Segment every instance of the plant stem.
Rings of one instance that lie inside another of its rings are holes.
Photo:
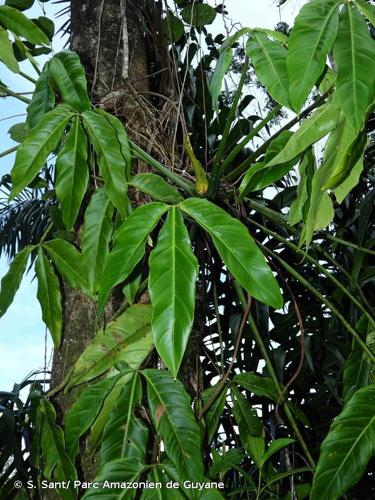
[[[16,151],[17,151],[17,150],[19,146],[17,145],[10,148],[0,153],[0,158],[7,156],[7,155],[12,153]]]
[[[7,87],[0,85],[0,90],[5,93],[7,97],[13,97],[27,104],[28,104],[32,101],[31,100],[13,91]]]
[[[375,255],[375,251],[374,251],[370,249],[359,246],[355,244],[334,236],[327,233],[325,236],[329,239],[342,245],[347,246],[362,252],[367,253],[371,255]]]
[[[21,71],[18,73],[23,77],[29,81],[34,84],[36,83],[36,80],[27,74]]]

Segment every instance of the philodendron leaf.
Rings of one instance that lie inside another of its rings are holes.
[[[42,44],[49,45],[49,40],[45,33],[34,23],[18,10],[9,6],[1,5],[0,8],[0,22],[3,26],[16,35],[24,38],[31,43],[36,44]]]
[[[311,91],[314,85],[322,74],[326,64],[327,55],[331,51],[337,35],[339,20],[339,0],[312,0],[302,7],[297,17],[293,28],[289,38],[287,65],[290,89],[290,98],[296,112],[299,112]]]
[[[152,330],[156,348],[160,356],[175,378],[176,377],[184,354],[194,319],[195,297],[195,287],[198,274],[198,265],[197,260],[192,250],[188,233],[179,210],[175,206],[169,210],[167,219],[160,232],[157,244],[150,256],[149,265],[150,265],[149,290],[153,307]]]
[[[27,119],[26,121],[29,128],[34,128],[43,116],[54,108],[55,104],[55,95],[50,84],[49,67],[49,63],[46,63],[41,74],[38,79],[35,85],[35,89],[31,101],[27,107]]]
[[[247,291],[254,298],[275,308],[282,308],[283,301],[279,286],[261,251],[251,237],[246,227],[239,221],[231,217],[227,212],[205,199],[190,198],[181,203],[180,208],[195,220],[204,229],[209,233],[224,263],[236,279]]]
[[[98,331],[93,341],[84,351],[78,359],[71,374],[67,385],[67,389],[71,387],[93,379],[110,370],[114,369],[116,364],[121,362],[126,363],[132,368],[138,368],[141,363],[149,353],[153,345],[150,322],[151,324],[152,306],[143,304],[137,304],[129,308],[115,320],[107,324],[106,328]]]
[[[338,101],[342,109],[353,128],[358,131],[362,129],[368,108],[374,100],[375,94],[375,72],[368,69],[373,67],[373,62],[375,58],[375,42],[369,32],[366,21],[355,6],[351,3],[347,3],[343,8],[340,17],[339,33],[334,48],[334,57],[338,69],[337,88],[336,92]]]
[[[260,82],[267,87],[268,92],[277,102],[289,108],[292,108],[289,96],[288,80],[286,63],[287,55],[287,51],[283,44],[276,40],[271,41],[265,33],[253,29],[250,33],[246,48],[247,53],[251,59],[257,76]]]
[[[111,289],[117,284],[125,280],[130,274],[143,256],[145,251],[145,245],[149,234],[155,226],[161,217],[169,208],[167,204],[155,202],[139,207],[127,217],[125,221],[121,224],[116,232],[113,248],[108,257],[100,284],[98,304],[99,313],[101,312]]]
[[[332,424],[329,433],[321,445],[320,456],[314,478],[311,496],[311,500],[335,500],[339,498],[361,478],[371,457],[375,455],[375,383],[357,391],[344,407],[342,411]]]
[[[45,163],[49,154],[57,148],[66,127],[73,114],[70,108],[65,105],[60,105],[43,116],[40,120],[37,126],[33,128],[28,136],[18,148],[14,165],[11,172],[12,182],[12,190],[10,196],[10,200],[19,194],[35,177]]]
[[[113,207],[106,194],[103,190],[98,190],[93,195],[85,213],[84,223],[82,237],[82,257],[85,263],[85,268],[87,272],[87,279],[91,292],[96,293],[101,279],[107,256],[109,252],[109,244],[112,233],[112,227],[111,220],[113,212]]]
[[[9,267],[7,274],[1,279],[0,296],[0,317],[2,317],[12,303],[19,287],[26,268],[30,253],[34,248],[30,245],[26,247],[15,256]]]
[[[125,218],[127,209],[127,188],[126,175],[128,167],[127,162],[122,150],[121,143],[119,142],[116,129],[111,125],[106,116],[98,112],[91,111],[83,112],[84,125],[95,150],[97,157],[100,171],[105,183],[105,189],[112,203],[118,210],[124,219]]]
[[[142,173],[133,176],[129,182],[129,185],[134,187],[138,190],[147,194],[152,198],[158,201],[162,201],[168,203],[177,204],[184,200],[183,199],[182,195],[172,186],[160,176],[152,173]]]
[[[142,372],[147,381],[147,391],[152,421],[164,444],[166,453],[176,469],[178,476],[181,481],[191,478],[200,482],[203,478],[203,466],[201,454],[201,441],[199,429],[192,412],[190,399],[181,382],[173,379],[169,372],[151,369],[147,369]]]
[[[56,54],[49,63],[49,72],[56,85],[63,102],[67,103],[74,109],[81,112],[90,110],[91,104],[87,92],[87,83],[83,66],[81,64],[78,54],[67,49]]]
[[[7,67],[11,71],[15,73],[19,73],[19,66],[17,61],[14,55],[12,44],[9,39],[8,32],[0,26],[0,59]]]
[[[83,199],[87,189],[89,177],[88,154],[88,145],[87,138],[81,126],[79,116],[73,118],[71,127],[67,134],[62,148],[57,157],[56,164],[56,177],[55,188],[57,197],[61,204],[62,217],[65,225],[68,230],[72,228],[78,215],[81,205]]]
[[[242,387],[255,394],[259,396],[264,396],[274,401],[278,401],[279,395],[271,378],[261,376],[253,372],[247,372],[236,375],[233,380]]]
[[[42,312],[42,317],[44,322],[47,326],[51,334],[55,348],[58,349],[61,343],[62,327],[62,308],[60,288],[60,284],[58,278],[55,273],[53,266],[45,254],[41,246],[38,250],[38,257],[35,263],[35,270],[38,281],[38,286],[37,297],[41,306]]]

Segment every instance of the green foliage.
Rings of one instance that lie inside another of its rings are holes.
[[[2,5],[0,8],[0,21],[3,26],[11,32],[20,37],[24,38],[29,42],[35,44],[42,44],[49,45],[49,40],[45,33],[32,21],[18,10],[8,5]]]

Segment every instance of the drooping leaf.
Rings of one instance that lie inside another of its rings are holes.
[[[118,140],[117,132],[111,125],[106,117],[99,113],[92,111],[83,112],[84,125],[95,150],[97,156],[100,171],[105,183],[105,189],[111,201],[121,214],[124,219],[126,215],[127,205],[127,189],[126,174],[128,166],[123,154],[121,145]]]
[[[134,187],[138,190],[147,194],[152,198],[158,201],[162,201],[168,203],[176,204],[182,202],[183,198],[177,190],[158,175],[150,173],[142,173],[133,176],[129,182],[129,185]]]
[[[183,19],[186,23],[191,25],[195,27],[200,27],[212,24],[215,19],[217,13],[214,8],[207,4],[198,3],[194,3],[187,6],[181,11],[181,15]]]
[[[60,238],[56,238],[43,244],[43,246],[47,251],[50,257],[53,261],[62,277],[74,288],[78,288],[88,293],[89,293],[88,286],[86,279],[86,274],[83,263],[82,255],[75,246]]]
[[[87,83],[83,66],[81,64],[78,54],[67,49],[56,54],[49,63],[49,71],[51,76],[55,83],[63,101],[68,104],[74,109],[81,112],[90,110],[91,104],[87,92]]]
[[[37,44],[42,44],[49,45],[49,39],[39,27],[18,10],[12,7],[5,5],[0,5],[0,21],[3,26],[13,33],[28,40],[30,43]]]
[[[290,88],[290,95],[291,101],[296,112],[299,112],[311,91],[314,85],[322,74],[326,64],[326,59],[333,46],[338,32],[339,16],[339,0],[312,0],[302,7],[297,17],[289,39],[287,65]]]
[[[155,202],[139,207],[131,213],[125,221],[121,224],[116,233],[113,248],[108,257],[100,286],[98,303],[99,311],[101,311],[107,299],[110,290],[117,284],[125,280],[133,270],[144,254],[146,241],[149,234],[155,226],[162,215],[168,208],[167,204]]]
[[[80,395],[78,399],[69,410],[66,414],[64,419],[65,425],[66,450],[70,458],[74,460],[79,451],[78,445],[80,437],[90,428],[99,413],[108,394],[118,380],[120,376],[114,376],[100,381],[95,384],[89,384]]]
[[[12,199],[20,193],[35,177],[45,163],[49,154],[57,148],[66,127],[73,114],[70,108],[64,105],[60,105],[43,116],[24,141],[18,148],[14,165],[11,172],[12,180],[12,190],[9,198]]]
[[[373,64],[375,57],[375,42],[370,35],[366,21],[351,2],[344,6],[340,16],[339,33],[334,48],[334,57],[338,69],[337,88],[336,92],[338,101],[345,115],[352,126],[357,131],[362,129],[367,110],[370,105],[373,101],[375,96],[375,72],[370,70]]]
[[[222,89],[223,80],[231,64],[233,56],[233,52],[230,46],[225,48],[220,51],[219,58],[217,62],[213,73],[210,80],[209,88],[212,100],[212,105],[213,109],[218,110],[218,98]]]
[[[152,306],[145,304],[136,304],[129,308],[115,320],[109,323],[104,330],[102,329],[97,332],[93,341],[84,351],[80,356],[75,364],[73,371],[69,378],[67,388],[74,386],[93,379],[114,368],[116,364],[121,362],[126,363],[132,368],[138,368],[141,363],[149,353],[153,344],[150,325],[152,312]]]
[[[164,444],[166,453],[176,468],[178,476],[181,480],[194,478],[195,481],[201,481],[203,477],[203,467],[201,454],[200,433],[192,411],[190,399],[181,382],[173,379],[171,375],[164,371],[149,369],[142,372],[147,381],[148,399],[153,423]]]
[[[10,265],[7,274],[1,279],[0,296],[0,317],[2,317],[12,303],[19,287],[26,268],[30,253],[34,249],[30,245],[26,247],[15,256]]]
[[[342,411],[332,424],[329,433],[321,445],[320,456],[314,478],[311,494],[311,500],[335,500],[339,498],[358,481],[364,472],[369,460],[375,453],[375,383],[357,391],[344,407]]]
[[[27,107],[27,123],[30,129],[31,128],[35,127],[43,116],[54,108],[55,104],[55,95],[50,84],[49,69],[49,63],[47,63],[44,68],[35,85],[35,89],[31,101]]]
[[[245,226],[239,221],[231,217],[222,209],[205,199],[190,198],[181,203],[180,208],[194,219],[204,229],[209,233],[223,261],[233,275],[244,288],[255,298],[275,308],[282,307],[283,302],[280,289],[261,251],[250,236]]]
[[[272,97],[279,103],[289,108],[292,108],[290,101],[289,94],[288,80],[286,63],[287,55],[287,51],[283,45],[277,40],[271,41],[268,36],[264,33],[253,29],[250,33],[246,48],[247,53],[251,59],[257,76],[260,82],[265,86]]]
[[[51,334],[55,348],[58,349],[61,343],[62,327],[62,308],[60,288],[60,284],[52,265],[46,256],[41,246],[38,250],[38,258],[35,264],[35,270],[38,281],[38,286],[37,297],[41,306],[42,312],[42,317],[44,322],[47,326]]]
[[[149,291],[153,307],[152,330],[156,348],[160,356],[175,378],[176,377],[184,354],[194,319],[195,297],[195,287],[198,274],[198,264],[192,249],[188,233],[179,210],[175,206],[169,210],[167,219],[160,232],[157,244],[150,256],[150,262]]]
[[[15,73],[19,73],[19,66],[14,54],[11,42],[10,42],[7,31],[0,26],[0,59],[7,67],[11,71]]]
[[[79,118],[77,116],[73,118],[71,127],[67,134],[62,148],[57,157],[56,164],[56,177],[55,188],[57,197],[61,204],[62,218],[67,229],[70,230],[74,225],[78,215],[81,205],[83,199],[87,189],[89,177],[88,162],[88,145],[86,136],[81,126]]]
[[[112,233],[112,227],[111,220],[113,212],[113,208],[106,194],[103,190],[97,190],[94,194],[85,212],[84,224],[82,238],[82,255],[88,275],[87,279],[90,289],[94,293],[97,291],[109,251],[109,244]]]
[[[347,178],[333,190],[335,196],[338,203],[341,204],[348,195],[359,182],[362,173],[364,169],[364,163],[363,158],[360,158],[354,166],[351,171]]]
[[[55,27],[54,22],[50,19],[44,16],[40,16],[37,18],[31,20],[46,34],[51,42],[55,33]],[[32,55],[37,55],[39,54],[34,54],[34,50]]]
[[[217,430],[219,423],[220,418],[224,410],[225,405],[227,396],[227,388],[225,385],[207,411],[205,415],[205,422],[207,427],[207,431],[208,443],[211,443]],[[218,388],[217,384],[205,390],[202,394],[202,401],[203,407],[206,405],[214,393],[216,394]]]
[[[311,191],[312,178],[313,178],[316,168],[316,163],[315,156],[312,150],[309,150],[304,156],[299,165],[299,170],[300,180],[297,189],[297,199],[291,204],[289,214],[289,220],[291,225],[295,225],[303,219],[308,207],[306,207]]]
[[[26,138],[29,132],[28,124],[24,123],[16,123],[18,124],[14,124],[8,131],[9,136],[10,135],[11,139],[15,141],[15,142],[22,143]]]
[[[268,377],[264,377],[252,372],[247,372],[239,374],[234,377],[234,382],[238,384],[245,389],[259,396],[263,396],[268,398],[274,401],[278,401],[279,395],[272,380]]]
[[[209,470],[209,478],[215,479],[219,474],[224,475],[228,471],[234,466],[239,466],[245,457],[244,453],[240,449],[236,448],[231,448],[222,455],[215,456],[212,465]]]
[[[295,442],[295,440],[291,438],[280,438],[271,442],[271,443],[266,450],[263,456],[263,464],[267,462],[271,457],[281,449]]]

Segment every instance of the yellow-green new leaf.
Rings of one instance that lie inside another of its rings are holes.
[[[333,46],[337,35],[339,20],[339,0],[312,0],[302,7],[297,17],[289,39],[287,65],[290,89],[290,98],[296,112],[299,112],[311,91],[314,85],[322,74],[326,64],[326,59]]]
[[[56,164],[56,177],[55,188],[57,197],[61,204],[61,208],[63,221],[68,231],[73,227],[78,215],[81,205],[83,199],[87,189],[89,177],[88,154],[88,145],[87,138],[81,126],[79,116],[73,118],[71,127],[67,134],[62,148],[57,157]]]
[[[190,198],[181,203],[180,208],[194,219],[204,229],[209,233],[224,263],[236,279],[247,291],[254,298],[275,308],[282,307],[283,301],[279,286],[261,251],[251,237],[246,227],[239,221],[231,217],[227,212],[205,199]]]
[[[150,266],[149,290],[153,307],[152,330],[156,348],[160,356],[175,378],[176,377],[184,354],[194,319],[195,297],[195,287],[198,274],[198,264],[192,249],[188,233],[179,210],[174,206],[169,212],[167,219],[160,232],[156,247],[151,253],[149,262]]]
[[[36,44],[42,44],[49,45],[50,42],[46,34],[33,22],[18,10],[9,6],[1,5],[0,8],[0,21],[3,26],[16,35],[24,38],[31,43]]]
[[[367,110],[374,100],[375,94],[375,72],[373,68],[375,57],[375,42],[369,32],[366,21],[353,4],[349,3],[344,6],[340,18],[339,33],[334,48],[334,57],[338,69],[337,88],[336,92],[338,101],[342,109],[353,128],[358,131],[363,128]]]
[[[0,59],[7,67],[11,71],[15,73],[19,73],[19,66],[14,54],[11,42],[10,42],[7,31],[0,26]]]
[[[183,199],[182,195],[172,186],[160,176],[152,173],[139,173],[141,174],[134,175],[129,182],[129,185],[134,187],[138,190],[147,194],[152,198],[156,200],[166,202],[166,203],[177,204],[184,200]]]
[[[67,125],[73,114],[70,107],[64,105],[60,105],[43,116],[40,120],[37,126],[33,128],[28,136],[18,148],[14,165],[11,172],[12,182],[12,190],[10,196],[10,200],[16,196],[34,179],[45,163],[50,153],[56,149],[59,143]]]
[[[19,287],[26,268],[29,256],[33,248],[32,246],[27,246],[15,256],[6,275],[1,279],[0,296],[0,317],[2,317],[10,306]]]
[[[310,500],[335,500],[339,498],[361,478],[369,461],[375,455],[375,383],[357,391],[348,402],[340,414],[334,421],[327,436],[321,445],[320,456],[314,478]]]
[[[46,256],[41,246],[38,250],[38,257],[35,264],[35,270],[38,282],[37,299],[38,297],[42,312],[42,319],[47,326],[51,334],[55,348],[58,349],[61,343],[62,327],[62,309],[60,288],[60,284],[53,267],[51,263]]]

